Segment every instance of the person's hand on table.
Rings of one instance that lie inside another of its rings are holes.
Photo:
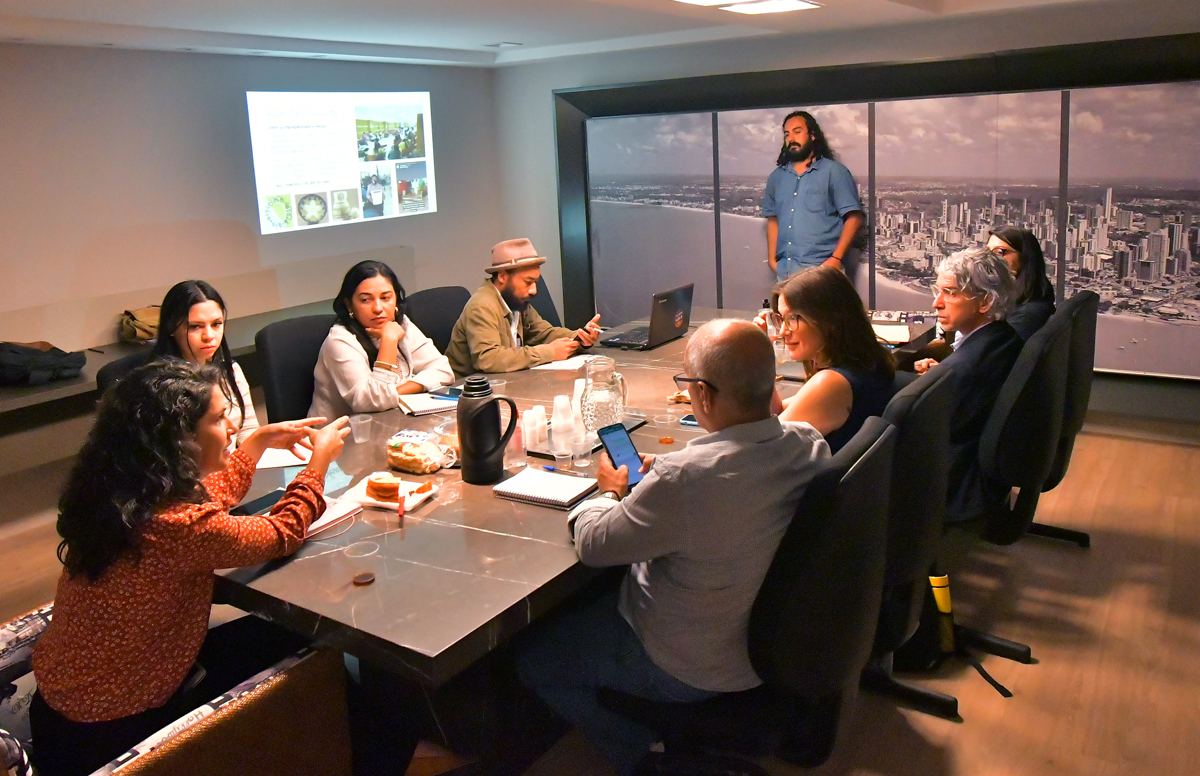
[[[614,469],[611,462],[606,453],[602,453],[599,460],[597,479],[600,494],[609,491],[616,493],[620,497],[627,495],[629,474],[628,469],[625,465]],[[649,454],[639,454],[642,461],[640,470],[643,474],[649,471],[656,456]]]
[[[576,331],[576,337],[584,348],[590,348],[597,342],[602,332],[598,322],[601,316],[597,314],[582,328]]]
[[[924,374],[939,363],[937,360],[930,358],[916,360],[913,365],[914,371],[919,374]]]
[[[311,450],[308,435],[310,429],[327,421],[323,416],[263,425],[254,430],[241,444],[241,449],[257,461],[266,449],[271,448],[288,450],[302,458],[300,448]]]
[[[329,466],[342,452],[344,445],[344,440],[351,430],[346,416],[342,416],[320,429],[315,429],[310,426],[305,429],[312,452],[308,467],[317,471],[323,478],[326,474]]]
[[[561,361],[571,357],[580,348],[580,343],[575,338],[563,337],[552,342],[553,356],[553,361]]]

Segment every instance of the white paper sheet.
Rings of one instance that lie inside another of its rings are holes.
[[[873,323],[872,327],[876,336],[889,343],[896,344],[904,344],[910,341],[910,331],[907,324]]]
[[[305,465],[311,457],[311,451],[301,448],[304,457],[299,457],[288,450],[269,448],[264,452],[257,465],[257,469],[280,468]]]
[[[562,371],[576,371],[584,366],[587,360],[591,356],[585,355],[578,355],[562,361],[557,361],[533,367],[531,368],[535,370]]]

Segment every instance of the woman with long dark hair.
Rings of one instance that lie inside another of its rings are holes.
[[[447,359],[404,313],[405,292],[398,278],[388,265],[377,261],[363,261],[349,269],[333,304],[337,319],[322,346],[314,374],[314,396],[308,414],[330,417],[345,414],[397,409],[400,395],[424,392],[453,382],[454,376]]]
[[[986,248],[1004,259],[1015,279],[1017,288],[1017,298],[1005,318],[1024,340],[1040,329],[1055,311],[1055,290],[1048,277],[1044,255],[1038,238],[1031,232],[1010,225],[991,231]]]
[[[807,378],[799,392],[775,405],[782,420],[808,422],[826,438],[832,452],[839,450],[861,427],[867,417],[881,414],[893,392],[894,363],[891,354],[876,338],[869,319],[855,288],[840,270],[827,266],[819,266],[799,273],[776,285],[772,291],[770,315],[794,360],[804,362]],[[766,330],[766,315],[760,315],[757,322]]]
[[[260,426],[231,454],[227,445],[235,432],[221,384],[224,378],[218,368],[170,359],[152,362],[130,373],[102,397],[96,422],[77,459],[59,505],[60,558],[64,566],[55,597],[53,620],[33,652],[33,665],[38,687],[30,712],[37,770],[47,776],[90,773],[165,725],[285,656],[296,640],[256,618],[244,618],[208,632],[215,569],[255,564],[290,554],[300,547],[309,524],[324,510],[323,487],[328,466],[340,453],[347,430],[345,417],[315,431],[324,417]],[[294,449],[298,443],[311,448],[311,459],[267,516],[232,517],[228,512],[246,495],[258,460],[268,447]]]
[[[201,280],[187,280],[176,284],[166,293],[161,304],[159,329],[153,350],[154,356],[179,358],[198,365],[212,364],[220,373],[219,389],[228,401],[230,418],[237,430],[231,449],[245,440],[259,425],[251,397],[250,388],[241,368],[232,358],[228,344],[224,339],[224,327],[227,320],[227,309],[220,295],[211,285]]]

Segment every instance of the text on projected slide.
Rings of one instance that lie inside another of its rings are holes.
[[[352,93],[246,92],[261,232],[268,234],[437,211],[428,92]]]

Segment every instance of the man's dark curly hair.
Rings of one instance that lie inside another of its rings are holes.
[[[181,503],[201,503],[207,498],[198,466],[199,450],[195,437],[199,423],[209,410],[213,393],[222,376],[214,366],[199,366],[177,359],[152,362],[135,370],[108,390],[100,402],[97,420],[79,454],[59,504],[58,532],[62,538],[57,554],[71,577],[83,573],[94,582],[127,551],[138,559],[138,535],[154,516],[170,505]]]
[[[803,119],[811,139],[813,159],[826,158],[836,160],[837,156],[829,145],[824,133],[816,119],[809,112],[797,110],[790,113],[785,117],[782,126],[786,126],[787,122],[798,117]],[[776,163],[778,167],[789,163],[788,150],[788,142],[785,138]]]

